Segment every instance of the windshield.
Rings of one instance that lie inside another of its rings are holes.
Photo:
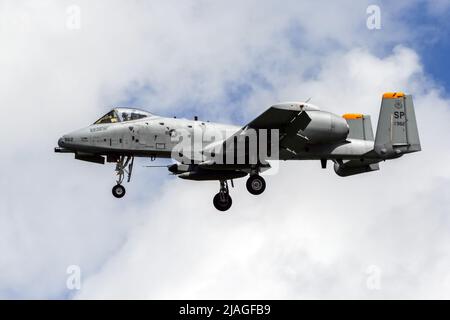
[[[123,108],[116,108],[100,118],[93,124],[102,124],[122,122],[136,120],[152,116],[152,114],[146,111],[137,109]]]
[[[119,121],[119,120],[115,111],[116,110],[113,110],[103,116],[93,124],[98,124],[115,123]]]

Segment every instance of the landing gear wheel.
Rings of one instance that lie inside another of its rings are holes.
[[[257,175],[253,175],[248,178],[246,185],[247,189],[251,194],[255,195],[259,195],[263,193],[266,187],[266,185],[265,181],[261,176]]]
[[[226,211],[230,208],[232,204],[232,200],[231,196],[227,193],[219,192],[214,196],[213,203],[216,209],[220,211]]]
[[[113,196],[117,198],[121,198],[125,196],[126,191],[124,187],[122,185],[118,184],[112,188],[112,192]]]

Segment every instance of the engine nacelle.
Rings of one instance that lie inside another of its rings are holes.
[[[326,143],[333,142],[342,141],[346,139],[349,133],[349,127],[346,120],[341,117],[331,113],[323,111],[309,111],[308,114],[311,119],[311,121],[306,128],[300,133],[309,139],[309,143]]]

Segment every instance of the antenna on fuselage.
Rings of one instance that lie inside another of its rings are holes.
[[[307,103],[313,98],[311,97],[309,98],[304,102]]]

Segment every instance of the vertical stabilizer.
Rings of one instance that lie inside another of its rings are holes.
[[[412,96],[397,92],[398,93],[385,93],[383,96],[375,140],[375,152],[383,158],[393,158],[403,155],[401,154],[420,151],[421,149]]]

